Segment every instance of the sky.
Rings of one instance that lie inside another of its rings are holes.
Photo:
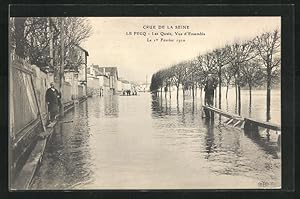
[[[82,45],[89,53],[88,64],[96,64],[100,66],[111,67],[117,67],[119,76],[130,81],[136,81],[141,82],[150,81],[152,74],[162,68],[168,67],[181,61],[192,59],[198,55],[235,42],[251,39],[265,32],[280,29],[280,17],[94,17],[89,19],[93,29],[92,34]],[[176,33],[182,33],[182,35],[176,35]],[[191,35],[188,32],[197,34]]]

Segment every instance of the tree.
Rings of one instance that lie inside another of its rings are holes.
[[[222,74],[221,76],[222,71],[222,67],[226,65],[231,61],[232,57],[230,57],[228,53],[230,52],[230,46],[227,46],[227,45],[223,48],[217,49],[212,52],[212,55],[214,64],[216,67],[218,75],[219,93],[219,107],[221,110],[221,94],[222,78]]]
[[[216,69],[214,63],[213,55],[210,51],[209,53],[207,53],[203,55],[201,55],[197,57],[198,61],[202,63],[203,70],[206,75],[210,73],[216,73]]]
[[[158,89],[162,87],[163,83],[163,80],[161,75],[161,71],[160,71],[156,72],[156,73],[152,75],[150,87],[150,90],[153,92],[157,92]]]
[[[16,17],[11,19],[11,25],[10,29],[11,33],[11,46],[15,46],[17,55],[24,58],[28,57],[31,63],[36,65],[41,68],[48,67],[48,66],[53,67],[51,64],[50,50],[52,50],[54,55],[53,60],[53,65],[59,65],[60,61],[60,39],[59,35],[61,30],[60,26],[61,20],[56,17],[49,18],[43,17]],[[89,37],[92,29],[87,18],[79,17],[67,17],[65,20],[64,30],[65,34],[65,51],[64,55],[65,59],[65,63],[70,63],[75,70],[79,66],[80,60],[76,60],[75,57],[80,57],[73,54],[79,53],[74,51],[75,47],[80,45],[80,43]],[[50,48],[53,43],[54,48],[50,49]]]
[[[222,68],[221,73],[223,81],[226,87],[226,100],[228,97],[228,92],[229,86],[231,82],[234,75],[234,68],[232,67],[233,66],[228,64],[227,66]]]
[[[203,62],[203,56],[199,55],[196,59],[195,61],[196,65],[195,72],[194,74],[196,83],[200,88],[200,96],[202,100],[202,88],[204,87],[205,81],[205,74]]]
[[[89,38],[92,32],[92,28],[90,24],[89,19],[84,17],[66,17],[64,21],[64,36],[65,34],[64,41],[65,53],[64,53],[66,68],[77,70],[78,70],[78,66],[80,66],[82,62],[80,55],[79,57],[77,47],[84,41],[88,38]],[[59,46],[60,44],[60,40],[58,40],[60,39],[54,40],[54,46],[56,46],[56,48],[54,48],[54,64],[56,64],[57,60],[60,60],[60,54],[61,54]],[[60,30],[61,24],[61,20],[58,18],[51,18],[51,21],[54,25],[54,27],[57,27],[59,32]]]
[[[236,43],[230,46],[229,53],[227,54],[231,56],[231,61],[230,63],[234,69],[235,84],[237,97],[238,110],[238,114],[241,114],[241,68],[240,70],[241,64],[242,64],[249,61],[257,56],[254,46],[251,41],[245,41],[247,42],[240,43]]]
[[[256,49],[264,67],[266,69],[267,95],[266,103],[267,105],[267,112],[266,116],[268,121],[271,119],[270,114],[271,89],[272,83],[272,79],[274,79],[279,74],[279,70],[281,62],[280,53],[280,34],[278,30],[273,30],[275,31],[265,33],[260,36],[257,36],[253,41],[253,43]]]
[[[192,89],[192,95],[193,101],[194,103],[195,93],[195,85],[197,90],[197,72],[199,71],[198,69],[199,65],[198,67],[198,61],[197,59],[193,59],[188,62],[189,71],[190,81],[190,82]]]
[[[178,101],[179,92],[179,88],[180,84],[182,84],[184,76],[185,66],[182,64],[180,63],[171,67],[171,73],[173,74],[172,83],[176,86],[177,90],[176,89],[177,93],[177,99]]]
[[[181,73],[182,71],[182,83],[181,81],[183,94],[183,99],[185,99],[185,91],[189,89],[190,88],[192,84],[191,79],[191,75],[192,71],[191,66],[191,62],[189,61],[184,61],[180,63],[178,64],[180,64],[182,68]]]
[[[11,31],[15,31],[10,35],[12,36],[11,41],[15,43],[15,53],[22,58],[25,58],[26,54],[26,50],[27,44],[25,34],[25,23],[27,19],[26,17],[18,17],[13,19],[13,26],[11,29]]]
[[[261,85],[263,82],[263,77],[264,79],[263,72],[258,59],[250,61],[247,63],[243,63],[241,66],[241,83],[244,87],[246,84],[249,88],[249,104],[251,107],[252,101],[252,87],[255,87]]]

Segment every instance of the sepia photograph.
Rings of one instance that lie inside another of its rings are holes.
[[[281,98],[281,16],[275,16],[148,16],[86,17],[10,16],[9,22],[9,190],[95,190],[232,189],[282,189]]]

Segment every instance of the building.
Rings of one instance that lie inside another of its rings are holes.
[[[69,58],[66,62],[64,73],[64,79],[67,84],[64,86],[69,87],[71,87],[66,90],[71,90],[71,91],[67,97],[73,100],[77,100],[79,99],[87,96],[87,84],[86,86],[87,80],[86,72],[87,68],[87,58],[89,55],[88,51],[79,46],[75,46],[74,48],[68,50]]]
[[[118,74],[117,67],[99,67],[99,65],[97,65],[91,64],[87,69],[88,91],[89,95],[98,95],[102,96],[111,94],[115,95],[118,91],[118,84],[119,86],[118,79]]]
[[[103,74],[107,76],[108,76],[109,80],[109,87],[110,93],[114,95],[115,94],[117,93],[118,89],[118,72],[117,67],[99,67],[99,73]]]
[[[79,95],[81,95],[87,96],[87,63],[87,58],[89,55],[88,51],[79,46],[76,46],[77,53],[76,54],[78,61],[79,59],[79,64],[80,64],[78,68],[78,78],[79,92],[78,90]],[[82,91],[82,94],[81,93]]]
[[[89,96],[100,95],[100,89],[99,78],[97,76],[97,72],[98,74],[99,66],[97,65],[93,65],[92,63],[87,69],[87,95]]]

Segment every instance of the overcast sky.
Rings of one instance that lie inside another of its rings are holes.
[[[226,44],[230,44],[236,41],[250,39],[264,32],[276,29],[280,29],[280,17],[137,17],[98,17],[94,18],[89,18],[93,29],[92,35],[82,45],[89,53],[88,64],[97,64],[101,66],[113,66],[118,67],[119,76],[131,81],[145,81],[147,75],[149,83],[152,74],[161,68],[167,67],[178,62],[195,57],[201,53],[220,47]],[[203,33],[206,35],[190,36],[177,36],[174,32],[183,32]],[[147,36],[129,35],[125,33],[132,32],[146,32]],[[161,42],[160,38],[169,39],[174,39],[174,42]],[[175,26],[189,26],[189,29],[175,29]],[[160,36],[161,32],[166,33],[170,32],[173,36]],[[155,29],[144,29],[144,26],[155,26]],[[186,40],[180,43],[176,42],[177,38]],[[164,25],[165,29],[158,29],[158,25]],[[151,36],[152,32],[158,33],[158,36]],[[167,29],[167,26],[172,26],[174,29]],[[147,38],[152,40],[152,42],[147,42]],[[154,39],[160,40],[153,43]]]

